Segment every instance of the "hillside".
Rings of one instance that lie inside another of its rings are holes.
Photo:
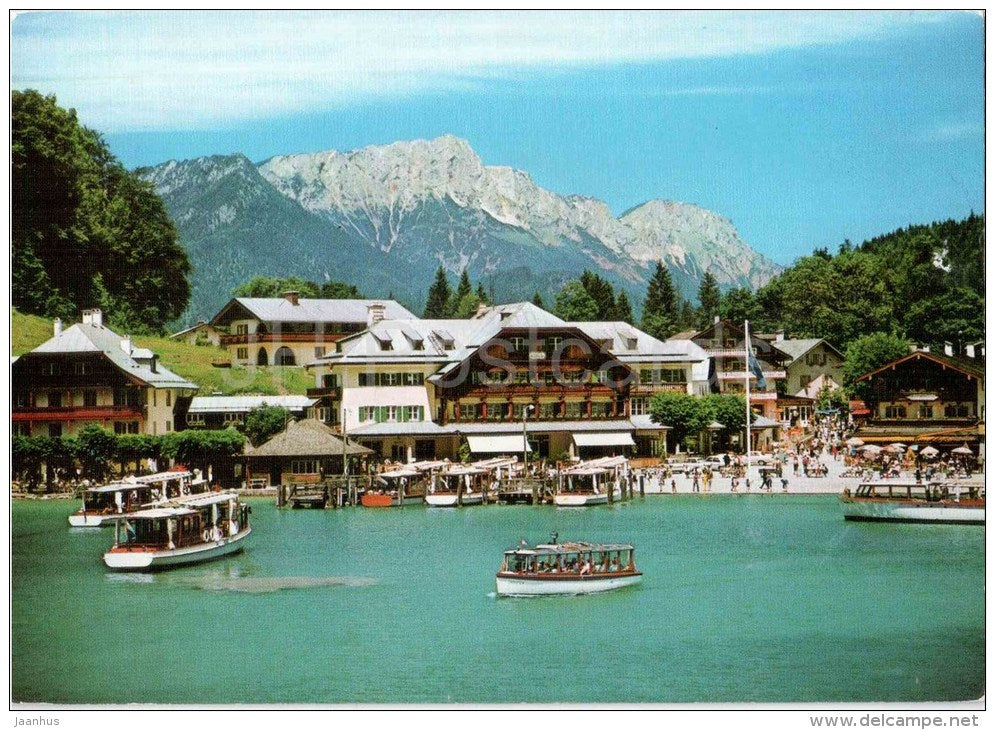
[[[228,353],[217,347],[191,345],[166,338],[150,337],[134,337],[135,345],[153,350],[167,368],[200,386],[199,394],[204,395],[219,392],[224,395],[245,394],[277,395],[290,394],[301,394],[314,385],[314,378],[302,368],[260,367],[247,368],[243,367],[219,368],[212,366],[212,360],[228,360]],[[14,309],[11,315],[12,355],[19,355],[29,351],[52,337],[52,321],[36,316],[23,314]]]

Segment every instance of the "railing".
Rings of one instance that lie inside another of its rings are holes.
[[[548,385],[543,383],[483,384],[473,384],[465,383],[452,389],[459,390],[459,397],[481,397],[489,395],[524,396],[577,395],[607,395],[615,391],[610,385],[599,383],[557,384]]]
[[[146,411],[145,406],[130,406],[105,405],[101,406],[65,406],[50,408],[46,407],[20,408],[15,409],[12,414],[12,421],[78,420],[127,419],[144,419]]]
[[[327,386],[329,387],[308,388],[306,391],[307,397],[312,398],[324,398],[328,397],[336,399],[341,399],[342,393],[342,386]]]
[[[755,380],[755,376],[752,372],[746,371],[719,371],[717,374],[719,380],[742,380],[748,377],[752,380]],[[784,379],[786,376],[786,371],[782,370],[768,370],[763,372],[764,379]]]
[[[260,333],[224,335],[220,338],[221,347],[266,343],[328,343],[336,341],[347,335],[343,333],[323,333],[314,332],[310,333]]]

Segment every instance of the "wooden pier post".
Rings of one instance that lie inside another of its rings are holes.
[[[282,508],[285,506],[286,502],[283,490],[283,485],[277,485],[277,507]]]
[[[615,484],[611,482],[607,485],[607,504],[612,505],[614,501],[614,488]],[[624,486],[622,494],[624,497]],[[595,474],[594,479],[598,478]]]
[[[643,498],[645,497],[645,475],[640,473],[639,477],[639,481],[640,497]]]

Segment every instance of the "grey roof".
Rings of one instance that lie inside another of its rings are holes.
[[[394,422],[374,423],[350,429],[347,435],[351,437],[419,435],[436,435],[457,434],[456,430],[451,426],[442,426],[431,421],[411,421],[409,422]]]
[[[649,414],[644,414],[642,415],[636,415],[629,417],[636,430],[666,430],[672,427],[660,424],[654,422]]]
[[[214,329],[214,327],[209,323],[201,321],[192,326],[168,336],[172,339],[177,338],[200,329]]]
[[[623,321],[606,322],[571,322],[567,324],[579,329],[597,342],[609,341],[608,348],[615,357],[621,361],[699,362],[708,359],[707,353],[691,340],[671,340],[661,341]]]
[[[291,421],[286,429],[258,447],[245,446],[245,455],[249,457],[324,457],[341,456],[343,452],[343,441],[332,429],[315,419],[304,419],[299,421]],[[349,441],[346,452],[351,455],[373,453],[370,449]]]
[[[773,346],[791,358],[791,362],[794,362],[821,343],[825,343],[825,346],[833,351],[841,358],[844,356],[832,345],[822,338],[811,338],[807,339],[793,339],[777,340],[770,342]]]
[[[369,306],[376,304],[384,305],[384,319],[414,319],[415,315],[395,301],[391,300],[354,299],[315,299],[299,298],[296,306],[284,297],[270,298],[239,298],[233,299],[260,320],[267,322],[350,322],[367,323],[369,315]],[[228,303],[211,322],[217,320],[232,303]]]
[[[199,396],[192,399],[188,412],[195,413],[247,412],[264,405],[281,407],[291,411],[302,411],[307,408],[314,406],[317,400],[300,395],[274,396],[253,396],[240,395],[236,396]]]
[[[122,347],[122,343],[125,339],[106,327],[89,323],[77,323],[47,341],[33,350],[27,355],[44,354],[61,354],[102,353],[121,371],[146,383],[155,388],[181,388],[198,389],[197,385],[186,380],[167,369],[160,363],[156,363],[154,372],[152,367],[155,356],[150,350],[143,348],[131,348],[129,355]]]

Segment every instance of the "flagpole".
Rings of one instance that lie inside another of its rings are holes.
[[[750,397],[750,381],[751,369],[749,360],[750,354],[750,343],[749,324],[748,320],[744,320],[745,328],[744,352],[745,358],[745,388],[746,410],[746,484],[748,490],[750,483],[751,451],[751,420]]]

